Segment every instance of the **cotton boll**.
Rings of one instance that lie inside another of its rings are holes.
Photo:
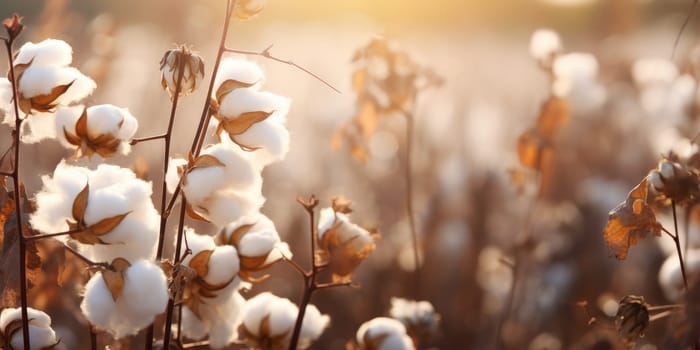
[[[637,85],[641,88],[651,85],[664,84],[669,84],[675,80],[678,75],[678,69],[674,63],[666,59],[658,58],[647,58],[643,59],[638,59],[633,63],[631,71],[633,79]]]
[[[255,336],[259,336],[260,327],[263,319],[267,314],[268,305],[278,297],[269,292],[263,292],[248,300],[243,307],[242,316],[242,321],[244,326],[248,332]]]
[[[255,62],[229,58],[225,58],[221,62],[214,84],[214,91],[216,92],[224,81],[229,80],[233,80],[248,84],[254,84],[262,82],[264,75],[259,66]]]
[[[193,229],[189,228],[185,228],[184,234],[185,233],[188,245],[193,254],[189,254],[182,262],[187,265],[195,255],[202,251],[207,250],[213,250],[216,246],[216,245],[212,237],[205,235],[201,235],[196,233]]]
[[[53,177],[47,176],[42,176],[43,187],[41,191],[37,193],[35,198],[37,205],[37,209],[34,213],[30,215],[30,222],[33,228],[46,233],[66,231],[68,227],[66,220],[72,217],[71,210],[72,204],[76,196],[80,192],[87,182],[89,172],[88,169],[71,166],[63,162],[59,163],[54,171]]]
[[[242,308],[245,303],[245,299],[237,292],[235,292],[228,298],[227,302],[219,307],[212,307],[213,311],[217,314],[217,318],[218,322],[212,322],[209,337],[210,347],[217,349],[223,348],[235,341],[238,337],[237,329],[240,322]]]
[[[28,64],[31,60],[32,64],[43,65],[66,66],[72,62],[72,47],[64,41],[53,39],[47,39],[38,43],[28,42],[21,46],[14,60],[15,65]]]
[[[56,137],[57,132],[53,118],[52,113],[46,113],[34,112],[33,114],[28,116],[21,125],[21,141],[24,143],[31,144],[39,142],[46,139],[51,139]]]
[[[58,342],[54,331],[51,327],[51,318],[42,311],[31,308],[27,308],[27,312],[29,328],[29,334],[31,349],[38,350],[55,345]],[[18,321],[22,319],[21,312],[21,308],[5,308],[0,315],[0,331],[8,332],[7,326],[14,321]],[[21,328],[13,332],[10,342],[10,346],[14,349],[23,349],[23,334]]]
[[[96,87],[96,83],[90,78],[86,76],[76,69],[71,67],[64,68],[64,75],[68,77],[72,83],[69,89],[55,100],[55,103],[62,104],[67,104],[81,100],[92,93]]]
[[[129,140],[134,134],[138,126],[136,118],[126,109],[107,104],[89,107],[87,110],[88,126],[88,135],[95,138],[103,134],[111,135],[122,140]]]
[[[257,91],[247,88],[238,88],[227,94],[220,102],[218,113],[226,119],[235,119],[244,113],[261,111],[266,112],[278,112],[282,115],[287,115],[290,104],[290,99],[268,92]]]
[[[240,193],[233,191],[220,191],[210,198],[202,207],[206,208],[207,212],[204,216],[215,225],[219,226],[223,226],[232,221],[234,221],[243,215],[249,214],[259,209],[262,204],[256,198]]]
[[[206,282],[212,285],[221,285],[230,281],[239,273],[239,260],[237,250],[232,246],[219,246],[214,249],[209,261],[209,269],[207,275],[203,278]]]
[[[52,66],[39,65],[31,64],[22,74],[19,80],[18,87],[18,91],[26,98],[30,98],[35,96],[44,95],[51,93],[52,89],[58,86],[70,84],[75,78],[75,73],[67,68],[59,68]],[[69,90],[73,87],[71,86]]]
[[[361,345],[365,345],[365,339],[374,340],[381,340],[376,350],[412,350],[416,348],[413,343],[406,333],[405,326],[400,322],[391,318],[381,317],[377,317],[361,325],[357,332],[356,337],[357,342]]]
[[[323,332],[330,324],[330,317],[327,315],[322,315],[316,306],[312,305],[308,305],[305,312],[300,335],[300,347],[305,348],[311,345],[314,340],[318,339]]]
[[[198,340],[203,339],[207,335],[209,330],[207,325],[199,318],[187,307],[182,307],[182,325],[181,330],[184,336],[194,340]],[[173,327],[175,330],[178,326],[174,323]]]
[[[548,29],[537,29],[532,35],[530,42],[530,55],[540,63],[545,63],[552,60],[553,56],[562,50],[562,45],[560,37],[555,31]]]
[[[320,240],[323,236],[334,224],[337,216],[338,220],[347,220],[347,218],[344,214],[340,213],[336,214],[330,206],[321,210],[320,213],[318,223],[318,234]]]
[[[597,60],[593,55],[585,53],[572,53],[564,55],[558,56],[554,62],[553,67],[553,71],[555,78],[552,85],[552,90],[553,94],[559,97],[567,98],[572,105],[574,109],[585,112],[600,107],[604,101],[606,94],[605,90],[597,81],[598,69],[599,69]]]
[[[294,303],[287,299],[279,297],[269,303],[267,310],[267,314],[269,317],[269,326],[270,336],[273,337],[286,334],[291,335],[290,331],[294,326],[296,318],[298,313],[298,309]]]
[[[286,155],[289,150],[290,137],[287,128],[282,124],[267,120],[253,124],[247,131],[242,134],[233,136],[237,143],[253,148],[261,148],[255,151],[256,159],[255,157],[256,165],[259,169],[273,162],[282,160]]]
[[[233,147],[223,144],[217,144],[207,148],[201,153],[212,155],[225,165],[224,169],[225,173],[226,183],[225,188],[237,190],[244,190],[252,186],[257,182],[259,175],[252,167],[248,159],[247,159]]]
[[[134,263],[124,271],[124,283],[121,296],[115,302],[105,283],[101,273],[95,274],[86,286],[86,292],[81,307],[86,318],[94,325],[109,332],[117,339],[130,335],[135,334],[141,329],[152,323],[156,315],[164,311],[168,300],[167,281],[164,273],[157,265],[145,260],[141,260]]]
[[[225,187],[226,180],[224,167],[218,166],[209,166],[211,167],[196,168],[192,170],[187,174],[185,183],[183,190],[185,196],[190,203],[202,203],[215,192],[220,190]]]

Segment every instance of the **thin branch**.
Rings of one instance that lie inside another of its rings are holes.
[[[263,50],[259,52],[227,48],[225,49],[227,52],[250,55],[255,55],[263,57],[281,63],[289,65],[298,69],[313,77],[319,81],[339,94],[343,93],[328,82],[316,74],[309,70],[289,60],[281,59],[270,54],[270,50],[273,45],[269,45],[268,47]]]
[[[669,310],[650,316],[649,318],[649,322],[650,322],[667,317],[673,314],[676,310]]]
[[[207,347],[209,346],[209,341],[207,340],[203,341],[202,341],[186,344],[184,344],[180,347],[183,349],[193,349]]]
[[[14,196],[16,220],[18,227],[19,254],[20,296],[22,324],[23,345],[25,349],[31,349],[30,342],[28,311],[28,303],[26,273],[26,265],[25,261],[26,255],[26,242],[24,238],[22,220],[20,190],[20,179],[19,175],[20,157],[20,141],[21,127],[23,119],[20,116],[18,102],[18,86],[14,66],[14,58],[12,52],[12,47],[14,39],[11,35],[5,42],[6,49],[9,63],[9,79],[12,87],[13,99],[13,104],[15,115],[15,126],[13,136],[14,162],[11,175],[14,185]]]
[[[314,286],[316,290],[332,288],[336,287],[349,286],[356,286],[350,281],[346,281],[348,282],[340,282],[322,283],[318,283]]]
[[[96,350],[98,349],[97,342],[97,334],[95,329],[91,324],[89,327],[90,338],[91,350]]]
[[[139,138],[135,138],[130,141],[130,145],[135,145],[139,143],[154,140],[160,139],[164,139],[168,137],[168,134],[159,134],[161,135],[156,135],[147,137]],[[176,104],[177,97],[173,102],[173,104]],[[178,82],[179,84],[179,80],[178,78]]]
[[[654,311],[670,309],[678,309],[685,308],[685,304],[672,304],[668,305],[664,305],[650,306],[646,309],[649,311]]]
[[[674,43],[671,55],[671,61],[674,58],[676,50],[681,38],[682,34],[689,23],[691,19],[697,5],[698,1],[699,0],[694,0],[686,17],[674,41]]]
[[[406,120],[406,157],[404,170],[404,174],[406,185],[406,197],[405,201],[411,236],[414,256],[414,268],[415,282],[414,291],[416,299],[420,299],[420,290],[422,285],[421,276],[421,265],[419,249],[418,236],[415,220],[413,206],[413,194],[412,157],[412,148],[414,129],[414,116],[412,112],[408,111],[404,111],[404,115]]]
[[[0,171],[0,176],[2,176],[11,177],[12,175],[12,173],[10,172],[6,172]]]
[[[681,269],[685,290],[688,291],[688,284],[686,272],[683,259],[682,251],[681,251],[679,235],[677,219],[676,205],[675,200],[672,200],[672,207],[674,223],[675,237],[673,238],[675,243],[676,248]]]
[[[64,244],[64,248],[86,264],[91,267],[95,267],[110,268],[110,264],[105,262],[95,262],[88,258],[83,255],[68,245]]]
[[[285,257],[282,259],[303,277],[305,278],[310,276],[310,272],[305,271],[298,263],[291,259],[289,259]]]
[[[74,230],[70,230],[61,232],[53,233],[46,233],[28,236],[24,236],[27,241],[39,240],[54,237],[68,235],[81,232],[84,230],[80,229],[76,229]]]
[[[171,331],[173,319],[173,312],[175,304],[175,299],[170,298],[167,305],[166,312],[166,317],[164,333],[163,340],[163,349],[169,349],[170,340],[171,336]],[[182,241],[184,234],[184,229],[185,209],[187,204],[185,199],[183,197],[183,202],[181,208],[179,218],[175,252],[175,261],[179,261],[182,245]]]

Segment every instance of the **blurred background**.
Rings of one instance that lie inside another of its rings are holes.
[[[355,280],[362,288],[326,290],[315,294],[312,302],[332,317],[332,325],[313,348],[341,350],[362,322],[387,313],[393,296],[431,301],[442,318],[440,333],[421,348],[458,349],[496,348],[500,323],[502,344],[509,349],[612,349],[620,347],[612,320],[620,298],[627,294],[643,295],[651,305],[671,304],[658,282],[658,270],[669,252],[664,237],[644,239],[623,262],[610,257],[601,234],[609,213],[673,145],[698,133],[697,114],[698,13],[692,19],[681,37],[673,59],[679,78],[685,73],[693,82],[689,99],[674,102],[673,81],[650,98],[631,73],[635,61],[647,58],[671,59],[675,39],[692,5],[690,0],[522,0],[500,1],[464,0],[403,1],[395,0],[270,0],[255,20],[233,23],[227,46],[256,52],[272,45],[271,53],[310,69],[343,92],[339,94],[291,66],[251,56],[267,72],[264,89],[293,99],[288,119],[292,148],[287,158],[264,171],[265,212],[302,265],[309,266],[307,217],[294,198],[314,193],[328,205],[332,196],[343,194],[354,202],[354,222],[380,230],[382,237],[375,252],[358,269]],[[16,12],[24,16],[28,28],[21,38],[30,42],[57,37],[73,45],[75,65],[99,85],[87,104],[108,103],[129,108],[141,123],[137,137],[159,134],[165,127],[171,101],[160,86],[159,59],[174,44],[187,43],[205,59],[208,79],[221,29],[225,4],[223,0],[92,1],[88,0],[2,0],[0,12],[5,18]],[[331,150],[332,135],[356,115],[356,103],[351,81],[353,53],[377,35],[389,37],[420,65],[431,69],[444,79],[442,86],[420,91],[416,105],[413,162],[414,209],[422,248],[422,284],[417,291],[413,286],[413,254],[406,212],[404,119],[396,115],[380,119],[377,132],[367,139],[368,160],[358,162],[345,147]],[[538,28],[550,28],[561,35],[565,52],[589,52],[599,60],[598,83],[605,88],[605,101],[590,108],[572,108],[571,117],[558,134],[548,184],[539,197],[513,184],[512,170],[521,168],[515,146],[519,136],[536,122],[540,106],[550,94],[549,77],[529,54],[530,36]],[[29,167],[22,170],[29,194],[41,188],[40,174],[48,173],[68,152],[51,140],[22,148]],[[180,101],[173,155],[182,155],[190,145],[206,91],[202,88]],[[155,143],[135,146],[128,157],[117,157],[114,162],[135,168],[154,183],[154,193],[160,193],[162,149]],[[75,301],[48,304],[68,348],[80,348],[87,333]],[[248,297],[265,290],[299,301],[303,283],[289,266],[275,266],[270,279],[254,287]],[[669,348],[673,322],[655,321],[636,347],[647,350]],[[516,262],[518,273],[512,308],[505,312],[514,271],[505,261]],[[0,126],[0,146],[9,145],[9,127]],[[525,228],[531,233],[528,241],[521,245]],[[214,229],[201,224],[200,231],[214,233]],[[142,342],[139,336],[124,349]],[[669,217],[659,216],[667,228]]]

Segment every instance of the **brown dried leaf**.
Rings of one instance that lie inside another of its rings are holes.
[[[87,110],[85,107],[82,112],[81,115],[77,121],[75,127],[75,131],[77,136],[83,138],[87,138],[88,134],[87,119]]]
[[[224,119],[220,122],[223,124],[223,128],[231,135],[240,135],[246,131],[255,124],[265,120],[272,115],[274,111],[271,112],[257,111],[255,112],[248,112],[244,113],[237,117],[233,119]]]
[[[389,334],[381,334],[370,337],[369,332],[366,332],[363,338],[363,342],[365,346],[364,349],[367,350],[375,350],[379,349],[384,341],[388,338]]]
[[[656,236],[660,236],[662,227],[656,220],[654,212],[647,203],[648,184],[646,178],[642,182],[635,187],[629,194],[626,200],[610,212],[608,222],[603,233],[608,248],[615,256],[619,260],[624,260],[630,247],[651,233]]]
[[[72,207],[72,211],[73,219],[78,222],[83,222],[86,209],[88,204],[89,190],[89,183],[86,183],[85,187],[80,191],[74,200]]]
[[[195,220],[207,222],[209,222],[209,220],[202,216],[193,209],[191,205],[188,204],[186,207],[186,214],[191,218]]]
[[[203,250],[195,255],[190,261],[188,265],[196,271],[198,276],[202,278],[207,275],[208,271],[208,264],[212,254],[214,250]]]
[[[93,235],[100,236],[106,234],[110,232],[120,224],[126,216],[130,214],[130,212],[103,219],[96,223],[88,227],[88,229]]]
[[[54,101],[59,97],[67,91],[72,85],[75,82],[73,81],[69,83],[64,85],[60,85],[53,88],[50,93],[36,96],[30,98],[31,104],[32,109],[42,112],[52,112],[55,106]]]
[[[368,140],[375,132],[378,124],[379,118],[379,114],[377,109],[377,105],[373,102],[367,98],[361,105],[358,113],[355,118],[355,122],[358,126],[363,136]]]
[[[550,147],[548,141],[544,138],[534,129],[526,130],[518,139],[517,144],[517,149],[520,162],[523,166],[538,170],[539,170],[542,162],[542,154],[544,150]]]
[[[206,154],[199,156],[194,160],[189,168],[189,171],[199,168],[206,168],[215,166],[224,167],[226,166],[217,158],[211,155]]]

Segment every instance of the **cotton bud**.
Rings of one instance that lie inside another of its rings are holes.
[[[382,317],[378,317],[362,324],[358,330],[356,336],[356,340],[360,346],[360,349],[367,350],[414,350],[415,346],[412,340],[406,332],[405,326],[400,322],[390,318]]]
[[[267,1],[265,0],[239,0],[235,2],[234,12],[234,16],[239,19],[244,20],[248,19],[258,14],[262,10],[265,5]]]
[[[42,311],[27,307],[30,347],[33,350],[53,349],[59,342],[54,331],[51,327],[51,319],[47,314]],[[24,340],[23,336],[21,308],[5,308],[0,315],[0,344],[4,349],[11,350],[20,350],[24,349]]]
[[[58,164],[52,177],[43,176],[43,189],[36,195],[37,210],[30,216],[30,223],[34,229],[47,233],[74,230],[72,235],[55,237],[63,241],[68,239],[76,241],[78,250],[85,256],[94,261],[108,262],[120,256],[131,261],[154,258],[158,234],[160,218],[151,201],[152,188],[151,184],[137,178],[132,170],[112,165],[100,164],[95,170],[69,165],[63,162]]]
[[[11,18],[3,19],[2,24],[5,28],[8,34],[10,40],[14,40],[21,32],[25,26],[21,23],[23,18],[15,14],[14,14]]]
[[[198,55],[191,52],[187,47],[183,45],[175,49],[168,50],[164,55],[160,62],[161,78],[161,84],[163,88],[168,90],[170,96],[174,96],[177,90],[178,79],[180,70],[182,70],[182,77],[180,83],[180,88],[179,95],[183,96],[193,92],[201,82],[204,76],[204,64],[202,58]]]
[[[415,301],[398,298],[391,298],[391,308],[389,312],[391,317],[398,320],[406,326],[408,334],[413,338],[421,340],[431,338],[437,334],[441,316],[436,313],[431,303],[427,301]]]
[[[530,43],[530,54],[544,69],[550,69],[555,56],[562,51],[562,45],[560,37],[555,31],[548,29],[540,29],[535,31],[532,35]]]
[[[349,281],[355,269],[375,248],[375,242],[380,236],[375,233],[371,233],[367,230],[351,222],[348,216],[349,212],[349,202],[343,206],[338,199],[334,199],[334,206],[321,210],[318,225],[318,238],[320,250],[318,258],[323,263],[328,263],[333,275],[334,281]]]
[[[291,258],[292,254],[287,244],[281,241],[273,222],[263,214],[257,212],[257,214],[243,217],[238,220],[227,225],[222,229],[216,237],[217,244],[221,245],[230,244],[237,248],[240,260],[240,270],[239,275],[245,280],[252,282],[259,280],[251,276],[250,273],[261,271],[266,269],[274,263],[283,258]]]
[[[619,333],[625,342],[632,345],[636,343],[637,339],[644,336],[644,333],[649,324],[649,306],[641,296],[627,295],[620,300],[618,310],[615,319],[615,323]]]
[[[126,109],[107,104],[87,108],[80,106],[59,108],[56,113],[56,129],[61,131],[58,135],[59,140],[64,146],[75,149],[74,158],[85,156],[90,157],[95,154],[105,157],[109,157],[118,153],[127,154],[130,149],[129,141],[133,136],[138,126],[136,118]]]
[[[86,283],[84,298],[81,304],[81,310],[89,322],[99,328],[108,332],[118,339],[136,333],[153,322],[156,315],[161,313],[165,310],[168,299],[168,293],[166,277],[160,267],[149,261],[143,260],[136,261],[132,264],[126,260],[119,258],[113,261],[110,268],[98,272]]]
[[[242,321],[239,330],[249,348],[259,350],[279,350],[288,348],[294,328],[298,312],[297,306],[287,299],[278,297],[268,292],[264,292],[248,300],[245,305],[242,315]],[[330,316],[322,315],[314,305],[307,305],[302,324],[297,349],[306,349],[318,338],[329,324]]]

